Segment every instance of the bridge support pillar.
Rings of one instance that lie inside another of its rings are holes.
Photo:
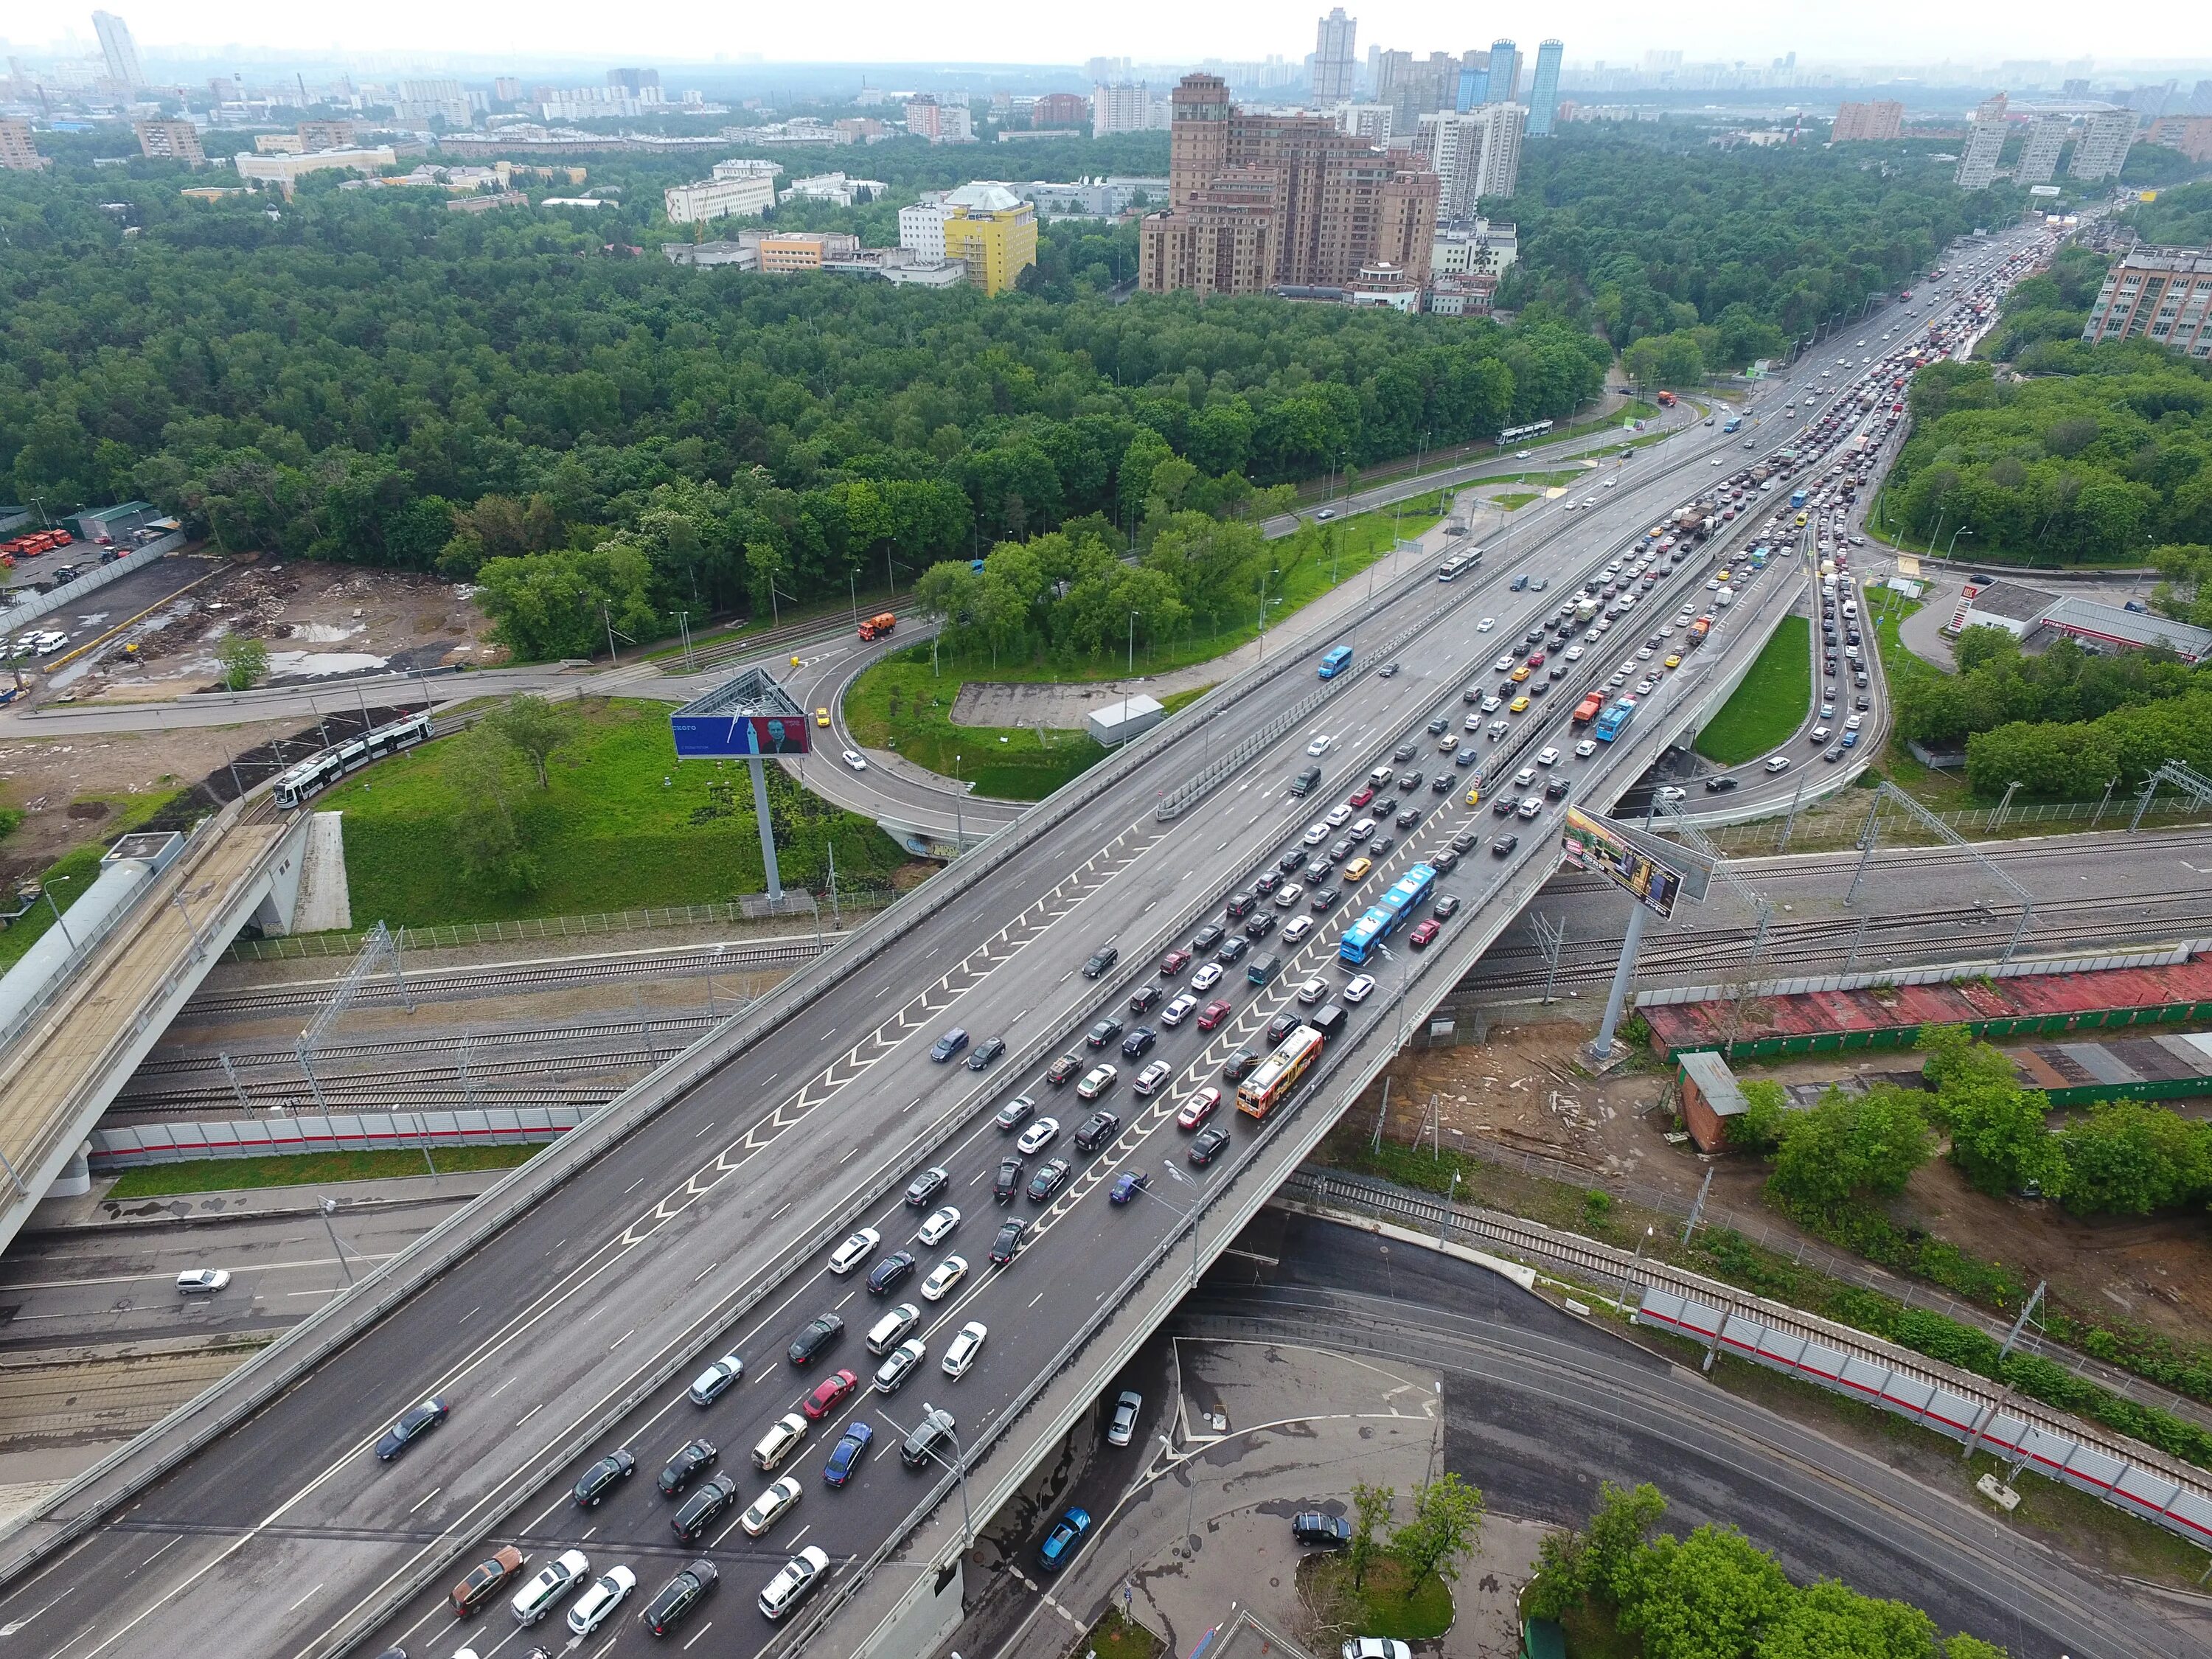
[[[1620,956],[1611,984],[1599,1032],[1591,1046],[1591,1054],[1601,1061],[1612,1058],[1614,1034],[1620,1017],[1649,912],[1641,902],[1632,904]]]
[[[46,1197],[76,1197],[88,1194],[92,1188],[88,1161],[89,1142],[81,1144],[46,1191]]]
[[[763,854],[767,891],[772,903],[781,903],[783,896],[773,836],[772,823],[763,760],[756,756],[749,760],[754,802]]]

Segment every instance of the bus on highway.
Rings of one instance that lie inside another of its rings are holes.
[[[1632,697],[1624,696],[1619,699],[1597,718],[1593,728],[1593,736],[1601,741],[1613,741],[1628,724],[1635,713],[1636,704]]]
[[[1346,668],[1352,660],[1352,652],[1349,646],[1339,646],[1328,652],[1322,659],[1319,666],[1318,676],[1324,680],[1334,678]]]
[[[1733,434],[1741,428],[1742,422],[1741,416],[1731,416],[1723,423],[1723,431],[1727,434]]]
[[[1303,1024],[1293,1030],[1273,1052],[1237,1087],[1237,1109],[1256,1120],[1263,1120],[1274,1107],[1290,1096],[1325,1045],[1321,1032]]]
[[[1415,863],[1375,904],[1346,930],[1340,943],[1340,960],[1355,964],[1365,963],[1370,952],[1430,895],[1436,879],[1436,870],[1425,863]]]
[[[1801,508],[1805,506],[1807,491],[1802,487],[1794,489],[1790,497],[1790,505],[1794,508]]]

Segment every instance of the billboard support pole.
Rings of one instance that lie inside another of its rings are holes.
[[[762,758],[755,757],[749,758],[754,802],[761,842],[768,895],[772,904],[781,904],[783,896],[774,842],[770,811]]]
[[[1589,1052],[1601,1062],[1611,1058],[1614,1036],[1649,914],[1646,905],[1633,902],[1620,952],[1611,983],[1601,1024]]]

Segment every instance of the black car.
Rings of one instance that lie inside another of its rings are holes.
[[[1216,1126],[1210,1126],[1198,1132],[1189,1145],[1188,1154],[1188,1162],[1194,1166],[1207,1166],[1231,1144],[1231,1137],[1226,1130]]]
[[[925,1170],[912,1179],[905,1190],[904,1201],[910,1208],[925,1208],[931,1205],[950,1183],[950,1175],[945,1168],[939,1166]]]
[[[1432,915],[1438,921],[1449,920],[1458,912],[1462,906],[1462,900],[1455,895],[1444,895],[1438,898],[1432,909]]]
[[[1072,1053],[1057,1057],[1043,1073],[1046,1083],[1056,1087],[1063,1085],[1084,1068],[1084,1060]]]
[[[698,1475],[719,1461],[719,1450],[713,1443],[702,1438],[696,1438],[688,1443],[673,1455],[658,1477],[657,1484],[663,1495],[672,1498],[681,1494]]]
[[[1034,1111],[1035,1103],[1030,1096],[1023,1095],[1016,1097],[1002,1107],[994,1120],[996,1127],[1004,1132],[1010,1132],[1020,1126]]]
[[[944,1450],[951,1449],[956,1423],[951,1413],[944,1408],[933,1408],[902,1444],[901,1459],[906,1468],[918,1469],[927,1466]]]
[[[1298,1514],[1292,1521],[1293,1540],[1298,1545],[1337,1547],[1348,1544],[1354,1530],[1349,1519],[1317,1511]]]
[[[1250,941],[1240,935],[1230,937],[1223,942],[1216,955],[1216,961],[1224,966],[1231,966],[1240,961],[1249,950]]]
[[[442,1398],[433,1397],[404,1411],[376,1443],[375,1454],[380,1461],[392,1461],[403,1454],[413,1443],[444,1422],[450,1410]]]
[[[1470,829],[1463,830],[1453,837],[1450,845],[1452,850],[1463,854],[1473,848],[1480,839],[1479,833]]]
[[[1190,948],[1194,955],[1200,955],[1212,949],[1221,942],[1225,934],[1225,929],[1222,924],[1209,921],[1194,936]]]
[[[1275,927],[1278,918],[1273,911],[1262,911],[1247,919],[1243,930],[1247,938],[1255,942],[1267,936]]]
[[[1394,762],[1403,763],[1413,759],[1418,751],[1418,745],[1410,740],[1401,744],[1393,754]]]
[[[1419,770],[1412,770],[1401,776],[1396,782],[1396,787],[1410,796],[1419,790],[1424,782],[1425,775]]]
[[[955,1027],[945,1033],[931,1048],[930,1057],[933,1062],[945,1063],[969,1042],[969,1035],[963,1028]]]
[[[1334,885],[1319,887],[1312,893],[1310,902],[1311,908],[1317,913],[1324,913],[1334,908],[1340,899],[1340,890]]]
[[[833,1311],[819,1316],[809,1323],[791,1343],[787,1351],[787,1360],[795,1368],[804,1368],[809,1365],[843,1333],[844,1322],[842,1316]]]
[[[1389,817],[1397,810],[1400,803],[1395,796],[1385,796],[1370,803],[1369,814],[1379,821]]]
[[[1429,860],[1431,867],[1440,874],[1447,873],[1456,866],[1461,854],[1455,850],[1449,847],[1432,856]]]
[[[1304,880],[1310,886],[1326,881],[1332,871],[1332,866],[1325,856],[1316,856],[1306,865],[1303,872]]]
[[[1492,841],[1491,847],[1493,854],[1501,858],[1508,856],[1518,848],[1518,835],[1506,834],[1498,836]]]
[[[1396,838],[1392,835],[1386,833],[1375,837],[1368,845],[1366,851],[1370,859],[1378,861],[1395,847]]]
[[[1305,859],[1305,852],[1302,846],[1295,846],[1287,849],[1279,857],[1277,869],[1281,872],[1286,874],[1297,869]]]
[[[1333,842],[1328,848],[1326,854],[1327,860],[1332,866],[1341,862],[1352,854],[1355,845],[1347,836]]]
[[[1704,787],[1707,793],[1717,793],[1733,791],[1739,787],[1740,780],[1735,777],[1728,775],[1720,775],[1706,779]]]
[[[1448,773],[1440,773],[1431,782],[1430,786],[1431,793],[1439,797],[1449,793],[1453,787],[1453,781]]]
[[[1279,1014],[1271,1019],[1265,1030],[1265,1040],[1271,1048],[1279,1044],[1302,1022],[1297,1014],[1287,1012]]]
[[[1449,721],[1447,716],[1439,715],[1430,721],[1427,727],[1428,732],[1431,735],[1443,735],[1449,728]]]
[[[987,1039],[975,1047],[966,1063],[969,1070],[980,1072],[1002,1055],[1006,1049],[1006,1042],[1002,1037],[994,1036]]]
[[[1121,1035],[1125,1023],[1117,1016],[1107,1016],[1097,1020],[1086,1034],[1085,1040],[1086,1046],[1093,1049],[1103,1048]]]
[[[1261,897],[1271,896],[1279,884],[1281,878],[1279,872],[1269,871],[1263,873],[1252,883],[1255,892]]]
[[[601,1458],[584,1472],[573,1488],[574,1499],[579,1506],[588,1509],[599,1506],[617,1486],[635,1474],[636,1458],[627,1449],[617,1450]]]
[[[1097,979],[1111,969],[1118,960],[1118,949],[1113,946],[1105,946],[1095,952],[1087,959],[1083,970],[1085,978]]]
[[[866,1279],[866,1288],[871,1295],[884,1296],[910,1276],[917,1266],[917,1259],[910,1250],[900,1249],[886,1256],[872,1268]]]
[[[725,1474],[711,1477],[681,1504],[672,1518],[672,1526],[678,1539],[686,1543],[693,1541],[738,1498],[738,1486],[735,1479]]]
[[[1855,708],[1862,713],[1869,710],[1870,703],[1869,698],[1865,696],[1859,696],[1855,701]]]
[[[1102,1109],[1092,1114],[1076,1131],[1073,1139],[1077,1148],[1086,1154],[1095,1152],[1118,1131],[1121,1121],[1115,1113]]]
[[[1000,1203],[1009,1202],[1020,1188],[1025,1176],[1026,1166],[1020,1158],[1010,1156],[1001,1160],[998,1167],[994,1187],[994,1199]]]
[[[1158,1033],[1150,1026],[1139,1026],[1123,1039],[1121,1050],[1126,1057],[1133,1059],[1141,1055],[1152,1048],[1158,1041]]]
[[[1393,822],[1399,830],[1408,830],[1418,824],[1423,815],[1423,809],[1415,805],[1409,805],[1397,812]]]
[[[1502,793],[1494,800],[1492,809],[1493,816],[1509,818],[1516,809],[1516,802],[1515,798],[1509,793]]]
[[[677,1573],[645,1608],[642,1619],[651,1634],[665,1636],[689,1618],[713,1591],[719,1582],[719,1571],[713,1563],[702,1559]]]
[[[1222,1074],[1225,1080],[1233,1083],[1241,1081],[1257,1067],[1261,1057],[1249,1049],[1238,1048],[1224,1061]]]
[[[1072,1166],[1066,1158],[1054,1158],[1041,1166],[1030,1179],[1026,1195],[1030,1202],[1042,1203],[1049,1200],[1072,1175]]]
[[[1554,775],[1546,784],[1545,793],[1547,798],[1554,800],[1565,798],[1570,792],[1571,781],[1565,776]]]
[[[1030,1224],[1025,1219],[1018,1218],[1009,1219],[1002,1224],[990,1249],[990,1261],[995,1265],[1002,1266],[1011,1261],[1024,1241]]]

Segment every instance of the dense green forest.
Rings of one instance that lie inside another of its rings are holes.
[[[1997,362],[2016,363],[2027,371],[2065,372],[2108,265],[2106,258],[2087,248],[2069,243],[2057,250],[2047,269],[2017,283],[2002,302],[1998,324],[1984,338],[1976,355]]]
[[[1978,224],[2014,216],[2018,202],[2008,188],[1971,195],[1951,185],[1948,167],[1924,154],[1869,155],[1858,147],[1713,149],[1697,131],[1644,124],[1577,124],[1525,151],[1516,196],[1486,206],[1519,224],[1520,261],[1500,287],[1499,303],[1530,316],[1553,313],[1591,324],[1623,350],[1645,343],[1630,362],[1652,380],[1681,380],[1786,351],[1791,340],[1929,270],[1948,244]]]
[[[714,610],[844,590],[849,575],[926,564],[1094,513],[1126,520],[1150,480],[1121,477],[1124,453],[1147,432],[1232,501],[1261,486],[1490,434],[1509,422],[1565,414],[1599,392],[1610,349],[1580,329],[1553,321],[1517,327],[1278,302],[921,293],[830,276],[786,279],[679,268],[608,245],[606,222],[520,211],[463,216],[409,192],[349,192],[307,184],[289,206],[179,201],[180,172],[79,177],[1,179],[0,480],[55,509],[143,494],[224,544],[440,570],[483,580],[514,646],[532,655],[587,650],[606,604],[616,629],[638,635],[675,605]]]
[[[2153,202],[2137,204],[2124,215],[2124,219],[2145,242],[2164,246],[2205,247],[2212,245],[2212,180],[2160,190]]]

